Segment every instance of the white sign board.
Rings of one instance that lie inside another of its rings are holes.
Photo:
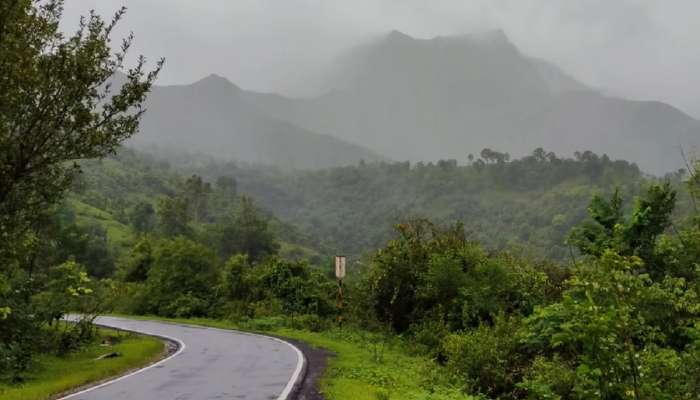
[[[346,273],[346,257],[344,256],[336,256],[335,259],[335,272],[337,279],[342,279],[345,277]]]

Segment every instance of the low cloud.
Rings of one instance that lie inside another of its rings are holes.
[[[376,35],[396,29],[417,37],[457,34],[501,28],[523,52],[555,62],[584,82],[613,94],[632,98],[663,100],[700,118],[700,25],[695,22],[700,12],[700,2],[689,0],[658,2],[636,0],[565,2],[557,0],[508,1],[502,0],[479,0],[475,1],[447,0],[438,2],[374,0],[338,1],[306,0],[208,0],[204,1],[176,0],[74,0],[66,2],[65,29],[73,30],[79,16],[91,8],[107,17],[123,4],[130,9],[118,32],[123,35],[132,30],[136,35],[134,54],[143,54],[153,59],[163,56],[169,60],[161,78],[162,84],[191,82],[210,73],[217,73],[248,89],[304,94],[303,82],[332,60],[340,51]]]

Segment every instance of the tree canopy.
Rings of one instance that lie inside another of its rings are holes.
[[[106,21],[93,12],[82,19],[74,33],[65,35],[59,28],[63,7],[63,0],[13,0],[0,2],[0,373],[8,369],[18,374],[25,368],[44,325],[53,322],[69,309],[81,310],[72,299],[93,296],[94,290],[87,287],[90,281],[82,265],[72,260],[51,264],[52,257],[39,257],[47,245],[40,233],[48,227],[41,220],[64,193],[80,169],[79,163],[82,159],[102,157],[115,151],[121,142],[136,133],[146,97],[164,61],[158,61],[153,70],[146,70],[144,57],[138,58],[134,66],[126,68],[125,58],[133,39],[130,35],[115,46],[112,42],[112,32],[124,14],[124,9],[117,11],[111,20]],[[86,258],[96,276],[108,273],[95,260],[101,257],[94,254]],[[64,243],[81,244],[66,234]],[[57,238],[49,237],[49,243]]]

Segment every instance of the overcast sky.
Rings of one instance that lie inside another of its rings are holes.
[[[304,94],[299,84],[329,62],[343,50],[394,29],[422,39],[439,35],[461,34],[499,28],[525,53],[555,62],[578,79],[611,93],[630,98],[660,100],[670,103],[700,118],[700,0],[591,0],[587,1],[537,0],[344,0],[66,0],[64,27],[72,30],[81,15],[94,8],[102,15],[109,15],[123,4],[129,9],[118,33],[135,32],[136,38],[133,50],[154,60],[162,56],[168,59],[159,84],[189,83],[211,73],[223,75],[243,88],[262,91],[277,91],[289,94]]]

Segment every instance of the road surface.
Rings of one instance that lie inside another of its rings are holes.
[[[163,337],[179,343],[179,349],[168,358],[139,371],[100,385],[62,398],[68,400],[181,400],[229,399],[244,400],[287,400],[296,382],[301,376],[305,357],[292,345],[277,339],[233,331],[152,321],[141,321],[115,317],[99,317],[95,322],[101,325]]]

